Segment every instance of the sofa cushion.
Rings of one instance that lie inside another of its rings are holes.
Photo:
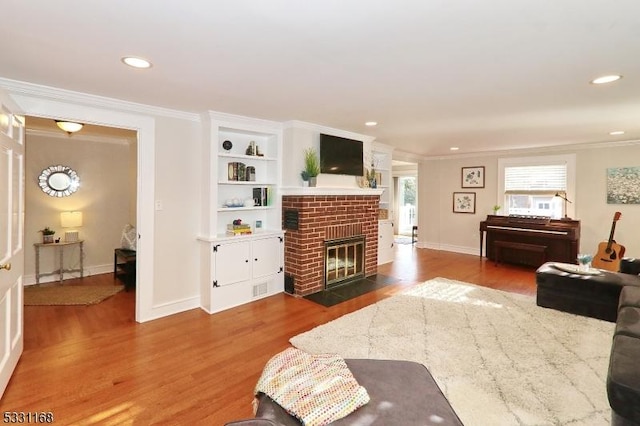
[[[640,275],[640,259],[626,257],[621,259],[620,268],[620,272],[635,275]]]
[[[640,360],[640,339],[624,335],[616,335],[613,340],[607,379],[607,392],[610,405],[615,412],[626,419],[640,424],[640,368],[638,368],[638,360]]]
[[[634,286],[625,286],[622,290],[620,295],[619,304],[619,308],[624,308],[622,307],[629,306],[640,307],[640,287]]]
[[[619,309],[618,318],[616,324],[615,335],[624,335],[632,337],[640,338],[640,308],[629,306]],[[640,339],[637,343],[640,344]]]
[[[375,424],[384,425],[422,426],[427,425],[450,426],[462,426],[462,423],[427,369],[421,364],[409,361],[360,359],[345,359],[347,365],[360,384],[366,388],[371,398],[370,402],[349,415],[331,424],[332,426],[363,425]],[[274,420],[277,424],[287,426],[300,426],[300,422],[287,414],[285,410],[265,395],[261,395],[258,409],[255,415]]]

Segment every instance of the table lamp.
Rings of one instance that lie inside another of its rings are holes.
[[[65,231],[65,242],[74,242],[79,241],[79,232],[72,228],[77,228],[82,226],[83,220],[82,212],[78,211],[68,211],[66,212],[61,212],[61,226],[64,228],[71,228],[73,229]]]
[[[558,197],[564,200],[564,218],[563,216],[562,220],[572,220],[568,217],[567,212],[567,203],[571,203],[571,201],[566,198],[566,192],[562,191],[562,192],[564,195],[561,194],[561,191],[557,191],[559,192],[556,192],[555,197]]]

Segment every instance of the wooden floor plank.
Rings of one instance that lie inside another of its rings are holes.
[[[324,307],[307,300],[282,294],[212,315],[198,309],[142,324],[135,323],[135,292],[121,292],[96,305],[86,306],[25,306],[25,351],[0,403],[1,411],[52,411],[57,424],[219,424],[232,420],[251,416],[252,392],[267,359],[290,346],[288,340],[295,335],[388,297],[401,290],[435,277],[444,277],[523,294],[535,295],[535,270],[503,263],[496,267],[493,263],[475,256],[416,248],[412,245],[397,245],[394,262],[380,266],[378,273],[396,278],[396,283],[332,307]],[[64,285],[114,285],[112,273],[66,281]]]

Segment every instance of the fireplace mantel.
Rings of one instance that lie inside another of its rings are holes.
[[[342,187],[280,187],[280,194],[284,196],[321,196],[325,195],[329,196],[344,195],[381,195],[384,191],[383,187],[374,189],[370,188]]]

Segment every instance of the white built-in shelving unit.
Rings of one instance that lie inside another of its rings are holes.
[[[202,226],[203,232],[199,239],[203,244],[202,252],[203,260],[201,291],[201,306],[205,311],[213,313],[284,291],[283,250],[284,236],[281,225],[281,197],[278,190],[281,185],[282,124],[273,122],[211,112],[208,116],[206,146],[207,157],[204,161],[207,169],[208,180],[204,196],[208,201]],[[228,226],[238,219],[251,227],[251,234],[227,235]],[[244,169],[253,168],[255,175],[241,179],[235,177],[233,163],[242,163]],[[255,146],[255,150],[248,151],[249,146]]]
[[[379,209],[388,211],[386,217],[381,217],[378,224],[378,264],[382,264],[387,263],[393,260],[394,233],[393,228],[393,214],[392,203],[393,195],[392,158],[393,147],[374,142],[372,145],[372,152],[371,154],[372,162],[378,177],[377,188],[382,190],[380,197]]]

